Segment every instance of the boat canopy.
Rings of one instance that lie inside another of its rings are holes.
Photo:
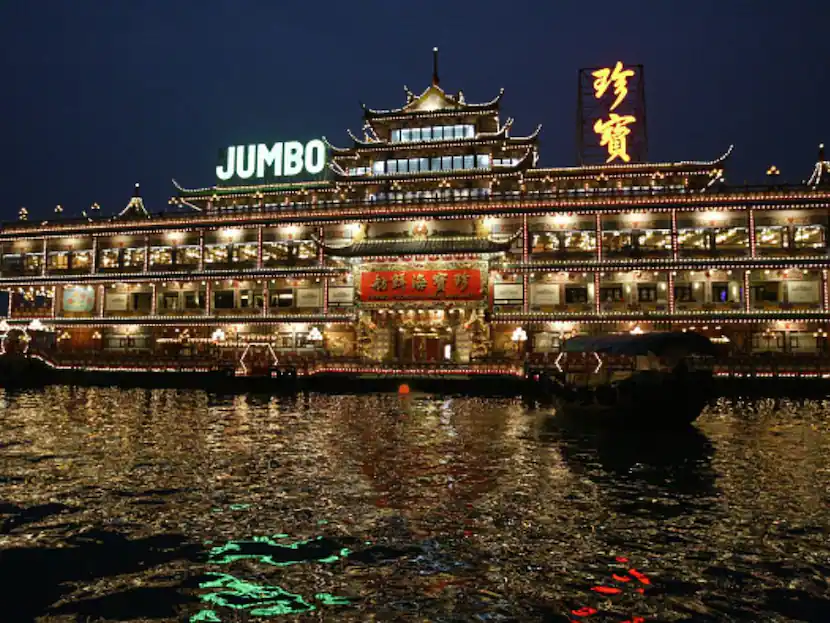
[[[656,332],[634,335],[576,336],[565,341],[563,348],[564,352],[591,352],[615,355],[623,355],[632,356],[653,354],[659,356],[675,355],[679,353],[706,355],[715,355],[717,350],[714,344],[706,337],[692,332]]]

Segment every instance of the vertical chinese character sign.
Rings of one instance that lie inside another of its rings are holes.
[[[579,76],[577,126],[577,144],[579,163],[583,165],[608,164],[622,164],[647,161],[647,140],[643,66],[628,66],[619,61],[606,67],[580,69]]]

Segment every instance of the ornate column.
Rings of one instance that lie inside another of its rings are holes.
[[[675,277],[674,272],[676,271],[669,271],[668,274],[667,286],[668,290],[667,295],[669,309],[669,313],[672,315],[675,313],[676,307],[674,292]]]
[[[200,272],[204,271],[204,254],[205,250],[204,239],[204,230],[199,230],[199,260],[198,269]]]
[[[42,262],[41,275],[46,277],[47,271],[48,249],[47,241],[44,237],[42,247]]]
[[[150,313],[152,317],[157,315],[157,283],[153,282],[152,285],[152,290],[151,309]]]
[[[323,313],[328,315],[329,309],[329,295],[328,297],[329,289],[329,277],[324,275],[323,280]]]
[[[830,292],[828,292],[828,270],[824,269],[821,273],[821,282],[822,304],[822,310],[826,312],[826,311],[830,310]]]
[[[212,312],[212,283],[209,279],[206,283],[206,291],[205,314],[206,316],[210,316]]]
[[[602,227],[601,214],[597,213],[595,216],[595,225],[596,247],[596,258],[597,262],[602,262]]]
[[[753,208],[749,208],[748,211],[749,247],[750,251],[750,257],[755,258],[757,255],[757,243],[756,238],[755,217]]]
[[[318,263],[321,267],[325,265],[325,257],[323,245],[324,241],[324,229],[322,226],[318,228],[318,239],[319,243],[318,256]]]
[[[98,271],[98,237],[93,235],[92,244],[92,252],[91,273],[95,275]]]
[[[268,281],[269,280],[265,279],[262,288],[262,295],[263,299],[262,314],[263,317],[267,317],[269,312],[269,294]]]
[[[263,227],[259,226],[257,229],[257,250],[256,269],[260,271],[263,267]],[[266,282],[266,288],[267,286],[267,280]]]
[[[671,237],[672,259],[676,261],[679,259],[678,227],[677,226],[677,213],[675,209],[671,209],[671,231],[670,235]]]
[[[750,281],[751,270],[745,270],[743,275],[744,303],[744,311],[749,312],[751,308]]]
[[[104,309],[105,293],[106,285],[99,285],[97,289],[98,290],[97,309],[97,316],[101,319],[104,315]]]
[[[145,245],[144,264],[143,268],[143,272],[148,272],[150,267],[150,235],[145,235],[144,239]]]
[[[594,310],[595,314],[599,315],[601,308],[600,289],[601,279],[601,275],[599,271],[595,271],[593,276],[594,278]]]

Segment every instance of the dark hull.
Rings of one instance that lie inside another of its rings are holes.
[[[597,419],[610,422],[646,424],[650,426],[683,426],[695,421],[714,393],[711,373],[697,372],[680,375],[665,373],[641,372],[621,382],[593,387],[570,387],[560,384],[552,386],[553,401],[558,413],[564,417],[579,419]]]

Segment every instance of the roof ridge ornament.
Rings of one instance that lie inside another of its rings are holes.
[[[126,207],[118,214],[118,217],[129,217],[134,216],[146,218],[150,218],[150,214],[147,211],[141,196],[139,183],[135,183],[133,195]]]
[[[433,65],[432,86],[438,87],[440,83],[438,72],[438,47],[433,47]]]

